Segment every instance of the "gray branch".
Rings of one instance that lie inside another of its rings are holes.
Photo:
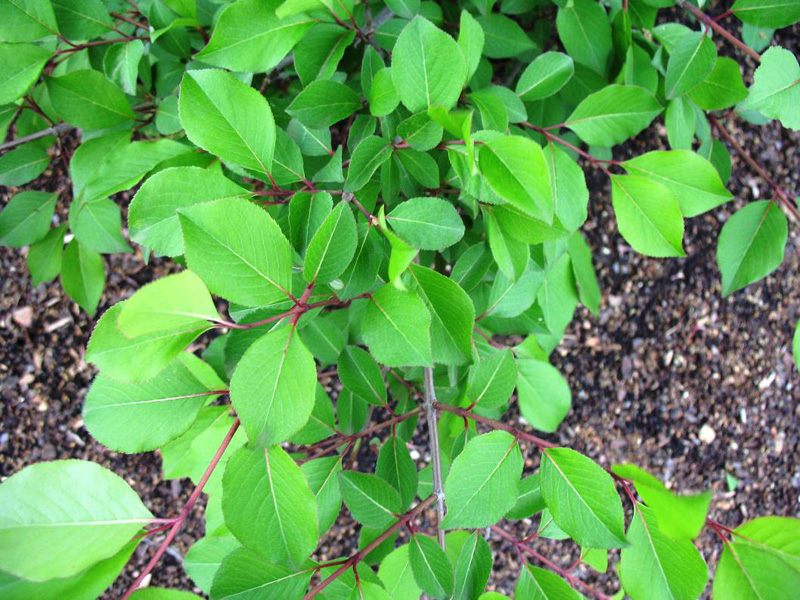
[[[445,548],[445,531],[440,527],[445,515],[445,496],[443,487],[438,432],[438,420],[435,406],[436,400],[432,368],[424,368],[424,406],[430,441],[430,449],[432,457],[432,469],[433,491],[437,498],[437,513],[438,517],[437,530],[438,541],[443,549]]]

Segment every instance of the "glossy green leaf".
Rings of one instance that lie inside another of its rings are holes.
[[[318,533],[317,511],[316,502],[303,473],[290,456],[278,446],[272,446],[262,449],[241,448],[229,459],[223,478],[223,499],[222,504],[226,525],[244,546],[266,559],[282,566],[300,566],[317,545]],[[253,519],[254,511],[259,516]]]
[[[495,354],[471,367],[467,392],[467,397],[470,402],[485,408],[498,408],[508,401],[516,385],[517,369],[512,353],[508,348]]]
[[[364,400],[375,405],[385,405],[387,401],[386,385],[379,367],[369,353],[356,346],[348,346],[341,356],[338,366],[338,372],[343,386]]]
[[[754,82],[750,89],[745,104],[747,108],[756,110],[768,117],[780,120],[785,127],[796,130],[800,130],[800,117],[796,108],[800,99],[800,68],[797,57],[787,50],[779,47],[772,47],[763,54],[760,66],[756,70],[754,76]]]
[[[518,398],[521,412],[530,425],[541,431],[554,433],[571,408],[571,394],[569,386],[558,370],[549,363],[534,359],[518,358],[516,362]]]
[[[24,95],[27,91],[37,80],[42,69],[52,53],[43,47],[31,44],[16,44],[0,43],[0,91],[0,104],[10,103]]]
[[[378,571],[379,576],[387,591],[394,600],[418,600],[422,592],[415,580],[410,561],[410,544],[406,544],[397,548],[382,561]]]
[[[692,101],[703,110],[719,110],[731,107],[747,97],[748,93],[744,85],[739,65],[736,61],[728,57],[718,57],[711,73],[698,85],[691,90],[689,95]]]
[[[362,335],[373,356],[378,362],[387,366],[428,366],[432,364],[431,336],[431,316],[423,300],[413,292],[400,290],[389,284],[382,287],[369,298],[362,325]]]
[[[526,564],[522,570],[516,586],[514,596],[515,600],[579,600],[583,597],[565,581],[555,573]]]
[[[491,574],[493,563],[492,552],[487,542],[479,532],[472,532],[463,545],[454,569],[454,578],[455,582],[453,600],[476,600],[484,590]]]
[[[684,36],[670,54],[665,77],[665,91],[668,99],[675,98],[688,92],[703,81],[713,71],[717,58],[716,47],[710,37],[704,32],[693,32]]]
[[[557,52],[547,52],[537,57],[522,73],[516,87],[516,93],[522,100],[529,101],[540,100],[551,96],[557,92],[567,83],[574,73],[574,65],[573,60],[570,56]]]
[[[429,197],[410,198],[402,203],[386,216],[386,220],[401,237],[416,247],[427,250],[441,250],[454,244],[462,238],[465,230],[463,222],[452,204],[442,199]]]
[[[577,0],[561,6],[558,10],[556,24],[559,37],[568,53],[575,61],[584,65],[593,71],[602,75],[606,73],[612,49],[611,28],[604,9],[597,3],[592,0]]]
[[[418,485],[418,475],[417,468],[404,441],[395,435],[388,438],[380,450],[376,467],[376,474],[399,492],[400,496],[400,511],[408,510],[415,497]]]
[[[736,0],[731,8],[732,12],[744,23],[764,28],[783,28],[800,21],[800,3],[795,0]]]
[[[240,600],[244,598],[251,600],[280,600],[284,598],[301,597],[308,586],[312,571],[306,569],[298,570],[277,564],[245,548],[236,549],[222,561],[211,588],[210,597],[214,600]]]
[[[60,77],[47,79],[47,90],[54,109],[62,118],[74,126],[89,129],[103,129],[115,126],[133,120],[135,116],[122,90],[107,79],[102,73],[89,69],[84,69],[71,72]]]
[[[310,128],[320,128],[329,127],[335,123],[348,117],[361,107],[359,96],[350,88],[343,84],[328,80],[318,80],[313,82],[301,92],[296,97],[286,110],[291,115]]]
[[[13,247],[21,247],[37,242],[47,235],[58,198],[58,194],[36,191],[24,191],[13,196],[0,214],[0,244]]]
[[[453,568],[446,554],[433,538],[416,533],[411,539],[409,546],[409,556],[414,578],[418,586],[431,597],[440,600],[449,598],[453,590]]]
[[[348,203],[340,202],[330,215],[326,218],[309,243],[306,253],[304,267],[304,275],[307,281],[325,284],[340,276],[350,263],[356,251],[358,236],[355,220]]]
[[[353,518],[363,525],[385,529],[397,519],[396,515],[400,512],[401,500],[398,491],[383,479],[375,475],[351,471],[343,471],[338,474],[339,485],[343,499]]]
[[[391,143],[384,139],[376,136],[369,136],[362,141],[353,153],[344,187],[345,191],[358,191],[368,183],[377,169],[391,157],[393,149]]]
[[[627,543],[624,532],[624,519],[622,505],[610,475],[590,459],[568,448],[553,448],[545,451],[542,460],[540,480],[542,495],[557,525],[572,537],[577,543],[597,548],[614,548],[625,547]]]

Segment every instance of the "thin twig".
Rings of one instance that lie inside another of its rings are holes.
[[[240,425],[240,421],[237,417],[222,442],[201,479],[198,483],[180,514],[175,520],[174,524],[161,543],[156,552],[146,566],[119,600],[126,600],[138,589],[142,582],[158,563],[179,531],[201,494],[204,487],[224,454]]]
[[[424,405],[429,436],[432,461],[432,469],[433,491],[437,499],[437,536],[441,547],[445,550],[445,531],[440,527],[445,515],[445,495],[443,487],[440,454],[440,447],[438,433],[438,420],[436,410],[436,399],[433,375],[433,368],[425,367],[423,371],[424,383]]]
[[[32,134],[15,139],[0,145],[0,152],[28,142],[37,140],[50,135],[57,135],[72,130],[74,127],[66,123],[60,123],[52,127],[36,132]]]
[[[683,0],[679,0],[678,4],[688,11],[700,21],[712,29],[732,44],[753,58],[755,61],[760,62],[761,56],[754,50],[748,46],[742,41],[737,38],[718,23],[699,9],[690,3]]]
[[[539,449],[556,447],[556,445],[550,442],[506,424],[477,414],[471,411],[458,407],[436,402],[434,407],[439,410],[452,413],[468,419],[486,424],[496,429],[499,429],[510,433],[516,437],[530,442],[536,445]]]
[[[425,500],[418,504],[412,509],[400,517],[398,521],[374,540],[366,547],[348,559],[343,565],[327,578],[318,584],[303,597],[303,600],[310,600],[349,569],[354,567],[396,531],[410,522],[419,514],[436,501],[436,495],[431,495]]]

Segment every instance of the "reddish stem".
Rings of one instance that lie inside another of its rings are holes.
[[[142,582],[158,563],[188,516],[206,484],[230,443],[240,425],[240,421],[237,417],[222,442],[201,479],[198,483],[183,509],[176,519],[170,530],[149,562],[126,592],[121,596],[120,600],[126,600],[138,589]]]
[[[70,48],[63,49],[56,52],[56,55],[75,52],[91,47],[106,45],[111,44],[129,42],[135,40],[149,40],[149,37],[139,36],[128,36],[121,38],[117,38],[106,40],[98,40],[81,44],[71,46]]]
[[[750,56],[759,63],[761,59],[759,54],[736,37],[699,9],[688,2],[681,2],[680,4],[700,21],[712,29],[732,44]]]
[[[502,430],[512,434],[517,438],[526,440],[534,444],[540,449],[557,447],[556,445],[538,437],[515,428],[507,424],[477,414],[459,407],[456,407],[438,402],[434,405],[436,409],[458,415],[462,417],[486,424],[496,429]]]

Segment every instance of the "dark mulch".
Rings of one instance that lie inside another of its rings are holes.
[[[791,343],[800,304],[798,237],[793,223],[784,264],[766,280],[723,300],[714,252],[720,227],[733,211],[753,199],[770,197],[770,190],[736,158],[730,186],[736,200],[710,214],[686,222],[686,259],[656,260],[633,253],[616,231],[606,180],[590,172],[590,218],[585,230],[593,249],[604,298],[599,319],[581,309],[554,356],[554,363],[566,374],[573,392],[573,409],[561,429],[560,440],[606,465],[627,461],[642,465],[680,491],[714,490],[713,517],[731,526],[758,515],[800,516],[800,452],[797,423],[800,416],[800,376],[791,356]],[[192,488],[188,481],[162,482],[159,454],[125,455],[109,451],[94,441],[82,425],[81,406],[95,370],[82,360],[93,322],[64,296],[57,282],[31,288],[22,251],[0,248],[2,280],[0,287],[0,394],[3,398],[0,437],[0,475],[5,477],[37,461],[65,458],[91,459],[124,476],[157,516],[177,515]],[[757,128],[729,122],[738,137],[791,194],[800,192],[800,137],[774,125]],[[145,265],[139,254],[107,258],[108,285],[99,312],[171,269],[163,263]],[[180,567],[179,558],[202,533],[202,501],[175,543],[176,554],[166,556],[150,583],[190,590],[194,587]],[[345,515],[319,550],[326,558],[350,553],[356,536],[352,521]],[[493,583],[501,590],[510,591],[520,564],[514,552],[498,552]],[[153,549],[143,544],[109,597],[116,597],[145,562]],[[704,555],[713,566],[720,545],[709,533],[698,540]],[[47,173],[29,188],[58,189],[64,173]],[[570,550],[543,542],[541,548],[569,565]],[[375,449],[365,445],[358,463],[371,463]],[[741,482],[732,492],[727,489],[726,473]],[[599,583],[610,594],[616,584],[603,578]],[[646,150],[662,143],[658,137],[646,140]],[[531,453],[527,465],[532,468],[539,460]],[[645,144],[627,150],[635,154],[645,150]],[[2,191],[3,206],[11,194]],[[791,43],[791,30],[783,36]]]

